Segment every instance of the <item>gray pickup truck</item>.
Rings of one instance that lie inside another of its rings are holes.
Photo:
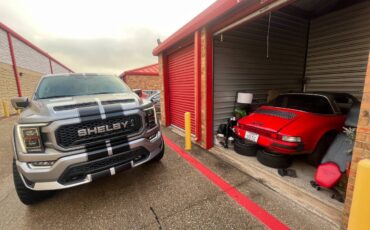
[[[23,203],[29,205],[40,201],[52,195],[55,190],[68,188],[88,183],[104,176],[113,175],[120,171],[141,165],[147,162],[160,161],[164,153],[164,145],[155,109],[151,102],[143,100],[117,77],[97,74],[62,74],[60,75],[49,75],[42,77],[31,100],[21,97],[12,99],[12,104],[15,109],[23,109],[18,122],[13,128],[13,140],[14,154],[13,169],[14,183],[18,196]]]

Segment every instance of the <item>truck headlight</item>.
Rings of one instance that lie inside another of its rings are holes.
[[[154,128],[157,124],[156,112],[154,107],[151,107],[151,108],[144,110],[146,115],[146,122],[149,129]]]
[[[38,124],[36,125],[20,125],[18,126],[18,130],[19,136],[21,140],[23,149],[24,150],[28,153],[36,153],[43,152],[44,148],[44,147],[41,135],[41,126],[43,126],[46,124]]]
[[[282,135],[282,140],[288,142],[297,143],[301,142],[301,137],[297,137]]]

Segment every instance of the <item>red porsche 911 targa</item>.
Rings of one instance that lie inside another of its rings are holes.
[[[337,133],[341,131],[348,111],[351,106],[357,99],[351,95],[343,93],[289,93],[279,95],[273,102],[266,106],[262,106],[248,116],[239,119],[234,131],[241,139],[256,143],[270,153],[290,155],[297,154],[309,154],[308,159],[311,164],[315,165],[319,164],[322,157]]]

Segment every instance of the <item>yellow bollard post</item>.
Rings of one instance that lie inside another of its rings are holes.
[[[6,101],[4,99],[2,105],[3,103],[3,109],[4,117],[9,117],[10,116],[9,111],[8,105]]]
[[[370,204],[370,185],[370,159],[364,159],[358,163],[354,189],[351,208],[350,213],[348,227],[349,230],[356,230],[369,229],[370,223],[369,213],[368,211]]]
[[[190,114],[191,116],[190,112],[186,112],[185,115],[185,150],[191,150],[191,125]]]

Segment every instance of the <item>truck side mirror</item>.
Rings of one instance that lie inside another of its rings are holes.
[[[142,97],[142,90],[140,89],[133,89],[134,94],[135,93],[140,97]]]
[[[16,97],[11,99],[11,103],[14,108],[14,109],[18,110],[16,109],[23,109],[29,106],[29,99],[26,97]]]

